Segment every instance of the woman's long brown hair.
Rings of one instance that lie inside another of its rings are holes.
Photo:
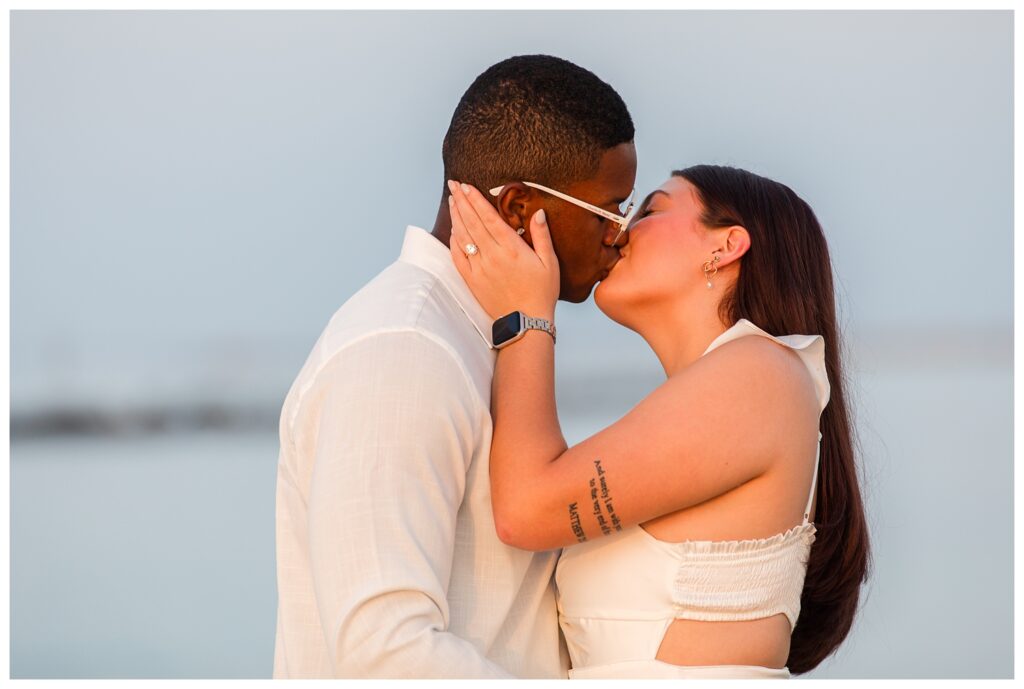
[[[672,172],[694,184],[703,208],[702,221],[706,227],[719,228],[740,225],[750,234],[751,246],[741,259],[739,275],[734,288],[721,300],[720,315],[727,324],[744,317],[774,335],[821,334],[825,341],[826,369],[831,388],[830,398],[821,416],[821,449],[815,513],[817,536],[811,551],[801,599],[801,611],[792,635],[788,666],[793,674],[809,672],[836,650],[848,634],[858,607],[860,590],[868,572],[869,541],[854,455],[852,432],[846,399],[830,257],[822,228],[811,208],[790,187],[740,169],[718,166],[700,165]]]

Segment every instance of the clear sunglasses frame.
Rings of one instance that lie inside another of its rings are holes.
[[[624,217],[612,212],[540,184],[523,181],[525,185],[551,194],[563,200],[594,213],[617,224],[619,228],[619,232],[613,241],[611,246],[616,246],[622,237],[628,230],[629,224],[633,217],[635,201],[634,202],[635,188],[630,194]],[[507,184],[488,190],[491,195],[497,197]]]

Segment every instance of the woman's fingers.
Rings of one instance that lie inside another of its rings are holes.
[[[538,312],[548,308],[557,300],[559,287],[558,270],[544,213],[539,213],[529,219],[535,244],[533,248],[502,220],[500,215],[477,190],[469,188],[464,191],[460,185],[449,182],[450,194],[449,203],[452,226],[450,249],[455,266],[484,309],[493,316],[504,314],[526,305]]]
[[[460,189],[493,239],[500,245],[511,250],[518,248],[520,240],[515,230],[506,223],[497,210],[484,196],[481,192],[472,185],[462,184]]]
[[[544,209],[540,209],[531,217],[530,224],[531,237],[533,242],[533,247],[539,257],[546,266],[557,265],[557,258],[553,246],[548,225],[546,219],[546,215]]]
[[[497,243],[475,209],[461,189],[461,185],[449,179],[448,184],[455,205],[465,227],[473,237],[477,239],[478,244],[483,243],[485,247],[490,248]]]
[[[466,246],[475,243],[472,236],[467,230],[457,207],[453,196],[449,196],[449,205],[452,224],[452,229],[449,244],[456,265],[464,277],[472,272],[471,256],[467,255]]]
[[[450,245],[450,251],[454,265],[462,277],[468,281],[472,273],[472,265],[468,258],[460,247],[453,241]]]
[[[460,274],[464,279],[468,281],[472,273],[472,265],[462,249],[457,242],[453,235],[449,244],[449,248],[453,263]]]

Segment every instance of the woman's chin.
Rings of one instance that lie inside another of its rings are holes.
[[[629,281],[623,282],[620,274],[616,280],[616,273],[614,268],[608,278],[598,284],[594,292],[594,301],[600,311],[611,320],[631,330],[635,330],[635,325],[629,317],[632,311],[630,296],[628,292],[622,289]]]
[[[615,317],[617,301],[615,297],[615,285],[608,282],[613,279],[611,275],[599,283],[594,292],[594,300],[596,305],[600,311],[613,320],[619,320]]]

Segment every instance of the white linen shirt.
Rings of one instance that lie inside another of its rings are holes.
[[[385,677],[394,678],[566,678],[570,661],[557,622],[553,573],[560,550],[531,553],[505,545],[496,536],[490,498],[488,462],[491,439],[490,394],[495,356],[489,337],[491,321],[453,265],[448,248],[421,228],[408,226],[400,257],[336,311],[289,391],[281,415],[276,510],[278,608],[273,678]]]

